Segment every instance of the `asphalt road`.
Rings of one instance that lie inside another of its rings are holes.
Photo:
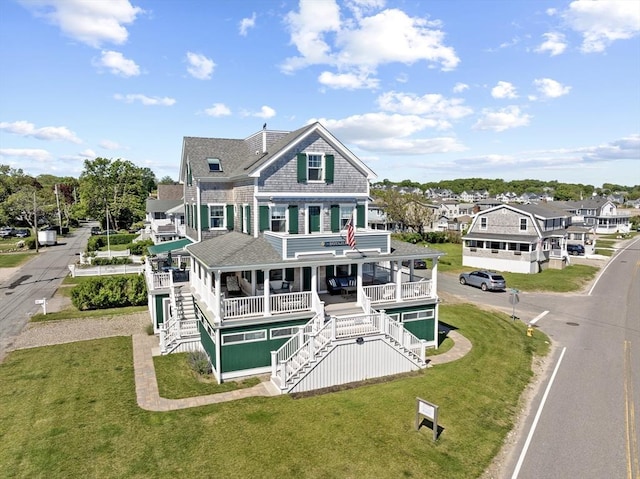
[[[40,247],[40,253],[23,266],[7,280],[0,283],[0,362],[4,357],[8,348],[25,326],[32,315],[42,311],[42,306],[36,304],[36,300],[51,299],[62,281],[69,273],[68,266],[76,261],[76,255],[85,249],[87,240],[90,235],[90,227],[86,226],[77,229],[67,237],[58,237],[58,244],[54,246]]]
[[[640,479],[638,436],[640,432],[640,237],[603,265],[599,275],[588,291],[572,294],[541,294],[520,292],[515,310],[516,316],[527,323],[537,319],[536,326],[550,337],[554,344],[551,366],[540,384],[520,433],[506,451],[501,477],[516,479],[547,479],[570,478],[595,479]],[[446,299],[448,294],[456,295],[466,301],[490,305],[512,315],[513,307],[509,301],[510,292],[483,292],[478,289],[458,284],[457,275],[441,274],[438,279],[438,291]]]

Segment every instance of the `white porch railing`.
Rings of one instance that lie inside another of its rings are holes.
[[[265,314],[264,301],[264,296],[249,296],[247,297],[228,298],[222,300],[222,310],[224,319],[233,319],[254,316],[260,316]],[[292,292],[294,293],[272,294],[269,297],[269,303],[271,314],[280,314],[297,312],[302,311],[312,311],[312,292]]]
[[[414,282],[406,282],[401,284],[400,293],[400,297],[398,297],[397,291],[395,283],[389,283],[377,285],[365,286],[363,288],[365,296],[370,300],[371,304],[389,302],[393,302],[408,299],[434,298],[432,287],[432,280],[422,280]]]
[[[144,266],[140,264],[118,265],[90,266],[92,267],[77,267],[73,264],[68,266],[71,273],[72,277],[89,276],[115,275],[118,274],[138,274],[144,272]]]

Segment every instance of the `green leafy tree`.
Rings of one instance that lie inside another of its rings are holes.
[[[111,229],[129,228],[133,223],[140,221],[144,218],[146,201],[150,179],[148,169],[137,167],[129,161],[117,159],[113,160],[102,158],[97,158],[93,160],[85,160],[85,167],[79,179],[80,187],[80,198],[82,209],[86,216],[101,219],[102,225]]]

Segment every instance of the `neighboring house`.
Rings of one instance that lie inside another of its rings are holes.
[[[376,175],[318,122],[290,132],[263,130],[244,139],[229,139],[184,137],[180,170],[186,218],[186,241],[194,242],[184,247],[189,259],[169,254],[162,261],[148,261],[146,273],[151,315],[163,353],[198,349],[207,353],[218,381],[268,372],[275,387],[283,393],[304,391],[419,369],[426,367],[425,348],[438,346],[438,258],[444,253],[391,239],[391,232],[369,228],[370,182]],[[415,277],[413,267],[402,268],[402,260],[427,259],[432,267],[430,280]]]
[[[149,198],[146,203],[146,229],[155,244],[163,242],[176,240],[185,236],[184,215],[184,206],[182,200],[163,200]]]
[[[400,230],[401,226],[396,222],[390,221],[384,210],[384,205],[378,201],[369,202],[368,209],[368,227],[373,230],[384,230],[396,232]]]
[[[573,224],[583,224],[588,227],[593,228],[596,234],[603,234],[626,233],[630,232],[630,213],[627,211],[618,211],[617,207],[612,201],[599,197],[595,197],[586,200],[576,201],[557,201],[553,203],[571,214]]]
[[[567,212],[543,205],[511,205],[504,204],[480,211],[476,215],[468,231],[463,237],[463,265],[481,269],[487,269],[520,273],[536,273],[546,268],[562,268],[569,261],[566,247],[568,234],[567,229],[571,223],[571,216]]]

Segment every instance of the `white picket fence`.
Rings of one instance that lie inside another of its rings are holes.
[[[122,274],[139,274],[144,272],[144,264],[127,264],[125,265],[110,265],[86,267],[78,267],[75,265],[70,265],[68,266],[71,273],[72,277],[89,276],[115,275]]]

